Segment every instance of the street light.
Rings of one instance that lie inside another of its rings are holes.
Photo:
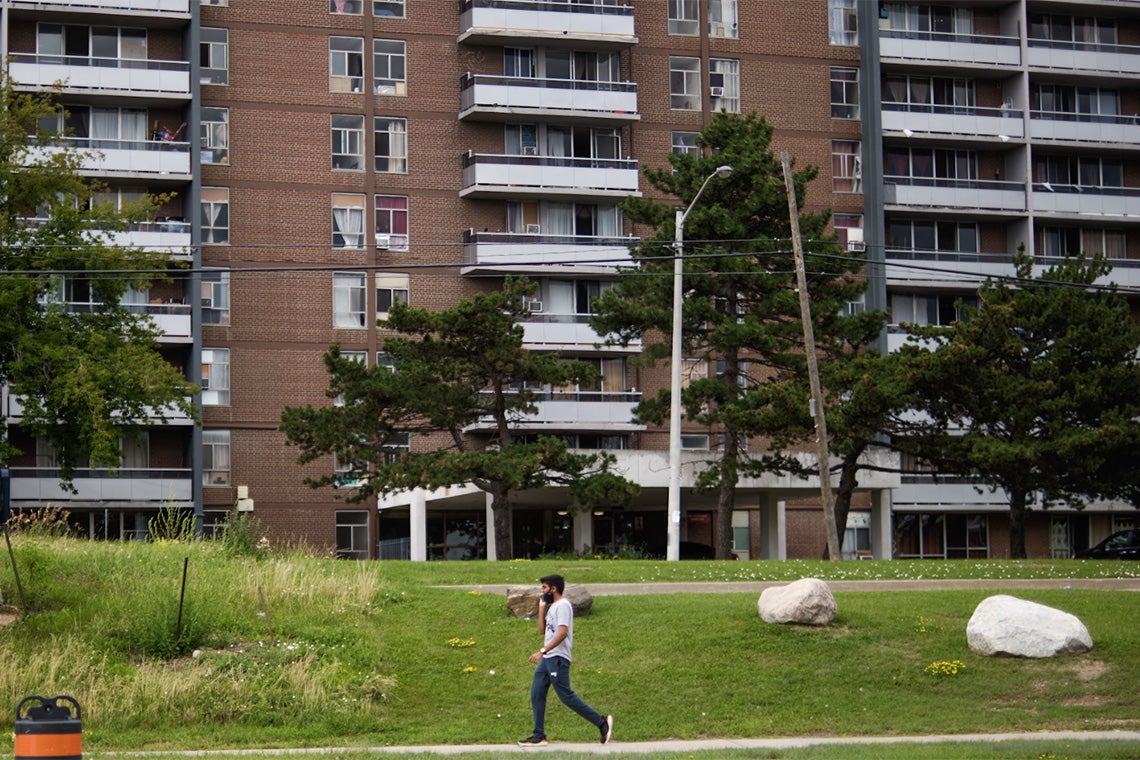
[[[670,471],[667,508],[667,561],[679,561],[681,508],[680,501],[681,469],[681,389],[683,281],[683,248],[684,222],[709,182],[715,177],[725,178],[732,173],[732,166],[721,165],[705,179],[686,209],[676,209],[674,252],[671,390],[669,460]]]

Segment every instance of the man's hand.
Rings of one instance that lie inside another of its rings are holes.
[[[529,657],[529,661],[533,664],[536,664],[542,659],[543,655],[541,651],[536,651]]]

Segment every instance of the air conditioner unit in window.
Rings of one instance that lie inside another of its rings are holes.
[[[710,86],[710,97],[722,97],[724,94],[724,88],[719,86]]]
[[[527,156],[538,156],[538,150],[536,146],[524,146],[522,149],[522,155]]]
[[[861,252],[865,250],[865,245],[863,235],[863,228],[847,228],[847,247],[849,251],[856,252]]]
[[[385,234],[377,233],[375,236],[375,246],[377,249],[388,250],[391,246],[391,234]]]
[[[541,228],[540,224],[527,224],[525,230],[526,228],[526,234],[541,234]]]
[[[526,301],[526,309],[533,313],[542,313],[543,309],[543,302],[539,300],[535,300],[531,301]]]

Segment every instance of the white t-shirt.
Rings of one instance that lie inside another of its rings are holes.
[[[573,609],[571,603],[564,597],[554,602],[547,610],[544,642],[550,642],[556,635],[560,626],[565,626],[567,630],[567,635],[556,647],[549,649],[544,657],[548,658],[558,656],[571,660],[571,654],[573,631]]]

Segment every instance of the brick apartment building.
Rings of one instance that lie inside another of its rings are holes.
[[[796,4],[695,0],[302,0],[286,4],[252,0],[113,0],[0,0],[9,73],[20,88],[39,89],[62,80],[73,140],[105,151],[88,169],[125,197],[148,190],[178,193],[162,218],[131,233],[128,243],[163,246],[192,268],[139,305],[165,329],[164,351],[202,386],[203,425],[155,426],[124,472],[81,471],[75,495],[58,488],[49,451],[14,436],[26,453],[13,463],[15,507],[61,504],[81,532],[108,539],[146,535],[146,521],[164,502],[193,507],[210,531],[236,510],[253,514],[276,542],[307,542],[347,557],[433,559],[495,556],[485,495],[468,487],[349,505],[336,489],[310,490],[301,480],[338,467],[333,460],[300,467],[278,428],[283,407],[330,403],[322,354],[334,341],[367,363],[383,361],[377,319],[395,301],[440,309],[517,273],[538,283],[532,319],[524,325],[528,346],[596,362],[602,378],[595,387],[549,390],[529,427],[566,435],[581,449],[608,449],[644,490],[629,508],[574,515],[558,490],[521,495],[514,511],[514,555],[635,543],[664,545],[668,431],[629,422],[636,400],[668,385],[668,368],[634,368],[635,349],[601,348],[585,323],[592,297],[613,282],[634,230],[616,207],[626,195],[649,192],[640,167],[666,165],[669,152],[695,150],[692,140],[717,110],[763,114],[775,127],[775,147],[821,169],[807,196],[807,211],[831,209],[841,242],[867,248],[874,263],[866,307],[891,309],[890,345],[899,340],[898,322],[952,319],[952,303],[978,286],[977,275],[1010,272],[1010,252],[1020,241],[1042,257],[1099,245],[1117,262],[1116,281],[1135,286],[1129,260],[1140,256],[1136,161],[1140,125],[1127,115],[1140,110],[1140,2],[1001,0],[945,6],[827,0]],[[848,527],[848,549],[882,557],[999,557],[1008,550],[1001,494],[978,494],[970,484],[870,473]],[[734,548],[742,558],[818,557],[824,544],[816,483],[769,477],[740,484]],[[1036,514],[1026,535],[1031,556],[1064,556],[1134,519],[1131,506],[1099,503],[1080,513]],[[689,542],[711,544],[713,498],[685,493],[682,535]],[[686,423],[682,432],[687,464],[716,451],[716,432]],[[6,417],[19,419],[18,398],[5,396]]]

